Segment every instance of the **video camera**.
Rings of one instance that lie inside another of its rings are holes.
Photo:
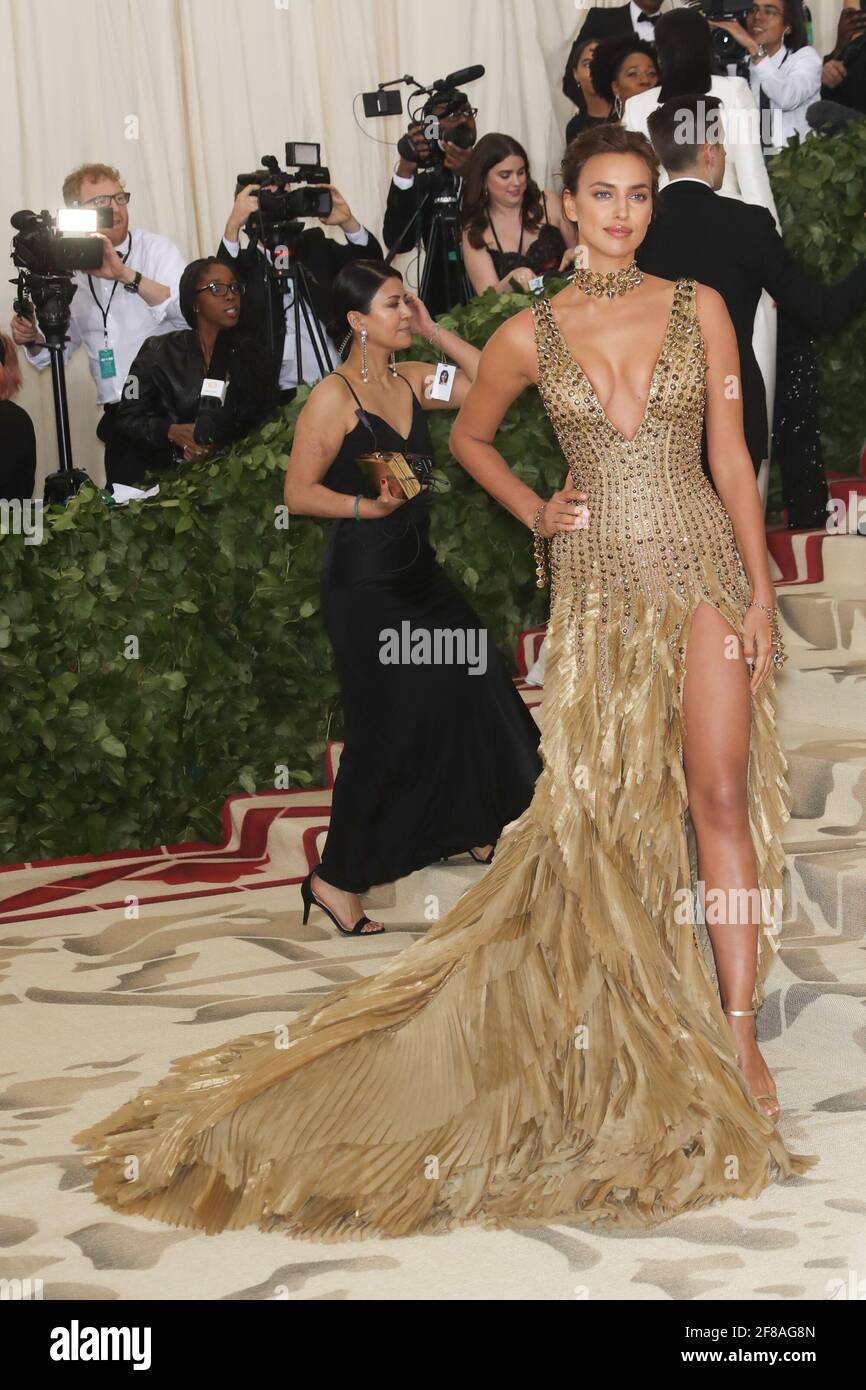
[[[18,271],[14,309],[15,314],[29,320],[34,317],[44,337],[50,356],[60,470],[47,476],[44,485],[45,505],[64,504],[89,477],[85,471],[73,468],[63,353],[70,322],[70,305],[78,287],[72,278],[75,271],[95,270],[101,266],[104,256],[104,241],[92,234],[113,225],[112,209],[69,208],[60,210],[54,219],[45,209],[39,214],[23,209],[12,216],[11,222],[16,231],[12,244],[12,260]]]
[[[285,148],[285,163],[296,171],[290,172],[281,169],[275,156],[270,155],[262,157],[262,169],[236,176],[237,189],[259,185],[258,212],[248,221],[247,232],[260,232],[261,224],[284,225],[297,219],[328,216],[332,209],[332,197],[329,188],[315,188],[316,184],[331,184],[329,170],[321,164],[319,143],[287,142]],[[292,185],[308,185],[292,189]]]
[[[736,64],[741,70],[741,75],[748,75],[747,52],[727,31],[712,28],[711,32],[713,49],[720,72],[724,75],[729,64]],[[735,20],[745,28],[749,7],[749,3],[741,3],[737,0],[693,0],[692,7],[698,9],[709,20]]]

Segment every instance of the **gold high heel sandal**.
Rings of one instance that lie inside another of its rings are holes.
[[[781,1109],[777,1096],[772,1093],[760,1093],[752,1096],[756,1102],[765,1099],[775,1103],[776,1108],[772,1114],[765,1116],[774,1120],[779,1114]],[[722,1011],[728,1016],[739,1017],[756,1017],[756,1009],[738,1010],[727,1009],[723,1007]]]

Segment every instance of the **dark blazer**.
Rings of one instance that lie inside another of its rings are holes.
[[[413,184],[409,189],[402,189],[390,181],[383,227],[383,236],[389,252],[394,251],[398,254],[410,252],[421,242],[426,252],[429,247],[434,208],[433,199],[429,200],[409,233],[401,235],[429,188],[428,175],[423,172],[416,174]],[[461,302],[460,288],[463,265],[462,258],[461,231],[458,225],[456,230],[457,258],[448,257],[447,273],[443,273],[439,255],[431,271],[425,306],[434,318]],[[457,186],[459,208],[463,186],[461,181]]]
[[[833,88],[821,87],[821,99],[829,100],[852,108],[866,115],[866,36],[862,36],[846,47],[841,56],[847,70],[847,75],[840,84]]]
[[[866,258],[843,281],[828,287],[811,278],[786,248],[767,209],[720,195],[703,182],[674,180],[660,192],[660,209],[635,257],[641,269],[667,279],[690,278],[716,289],[725,301],[735,329],[740,360],[741,390],[745,438],[756,472],[767,453],[768,429],[765,387],[752,346],[755,313],[762,289],[766,289],[781,309],[811,334],[837,331],[866,305]]]
[[[231,266],[245,287],[239,327],[257,338],[270,351],[267,305],[269,295],[272,303],[274,332],[273,351],[273,380],[277,383],[282,363],[286,331],[286,318],[281,292],[266,272],[269,266],[264,254],[254,243],[241,248],[236,258],[232,257],[221,238],[216,257],[225,264]],[[347,241],[344,245],[327,235],[321,227],[304,228],[298,239],[298,254],[309,278],[311,302],[319,323],[326,327],[331,319],[332,309],[331,286],[342,266],[359,259],[383,259],[382,245],[370,232],[367,245],[359,246]]]
[[[147,338],[132,363],[116,414],[115,437],[119,449],[123,448],[123,471],[112,479],[135,485],[148,469],[171,469],[183,461],[166,435],[170,425],[194,423],[198,414],[201,389],[206,372],[197,337],[192,328]],[[214,448],[222,448],[251,430],[277,405],[277,393],[268,371],[268,356],[262,345],[239,328],[223,331],[216,343],[208,371],[223,376],[217,367],[218,353],[229,382],[223,407],[220,412]],[[127,389],[134,381],[136,390]]]

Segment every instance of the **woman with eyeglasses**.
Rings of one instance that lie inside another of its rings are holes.
[[[147,339],[132,364],[124,386],[117,421],[118,438],[126,442],[123,482],[139,483],[148,469],[166,470],[204,457],[250,432],[277,404],[266,352],[257,340],[238,329],[243,287],[230,268],[216,258],[194,260],[182,273],[178,296],[179,307],[190,328]],[[195,436],[204,379],[226,382],[223,405],[209,413],[208,443]]]

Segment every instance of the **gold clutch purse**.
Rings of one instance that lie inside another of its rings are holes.
[[[411,499],[421,491],[421,485],[415,471],[407,460],[404,454],[399,452],[373,452],[373,453],[358,455],[357,461],[362,470],[375,486],[375,495],[379,495],[381,488],[381,479],[386,477],[391,495],[396,497],[403,496]]]

